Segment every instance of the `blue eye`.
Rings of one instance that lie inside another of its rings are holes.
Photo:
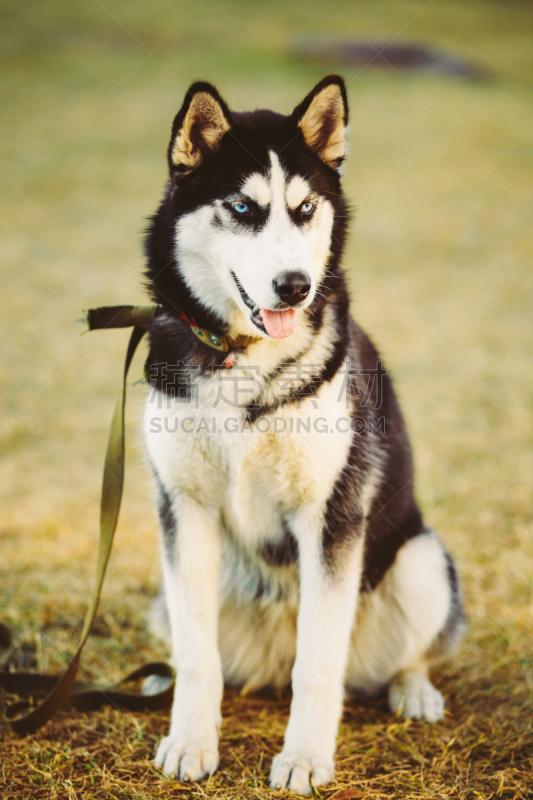
[[[249,208],[247,204],[241,202],[237,202],[232,204],[233,209],[239,214],[243,214],[249,211]]]
[[[301,207],[301,212],[304,214],[309,214],[313,210],[315,206],[314,203],[310,202],[305,202]]]

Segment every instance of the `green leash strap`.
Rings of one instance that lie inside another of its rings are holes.
[[[158,307],[117,306],[90,310],[87,314],[89,329],[133,326],[125,360],[122,385],[117,399],[108,441],[102,485],[99,548],[96,580],[91,602],[87,611],[76,651],[66,671],[60,677],[37,674],[0,672],[0,684],[10,691],[33,693],[49,692],[33,709],[27,700],[16,701],[6,709],[5,717],[12,730],[21,736],[35,731],[70,702],[76,708],[86,711],[98,708],[105,703],[113,703],[134,710],[155,710],[171,705],[174,684],[158,694],[145,696],[118,691],[120,685],[152,674],[174,679],[174,673],[168,665],[158,663],[145,665],[131,674],[119,684],[106,688],[99,688],[76,681],[83,648],[89,636],[97,610],[107,566],[110,556],[121,503],[124,479],[124,423],[127,374],[137,347],[158,310]]]
[[[68,706],[84,712],[96,710],[105,704],[124,707],[132,711],[157,710],[168,708],[172,702],[174,687],[174,670],[165,662],[153,662],[142,666],[132,672],[118,683],[109,687],[99,687],[76,680],[68,697]],[[27,672],[12,673],[8,672],[1,675],[0,682],[7,692],[15,694],[42,694],[57,688],[58,676]],[[120,687],[128,683],[155,675],[172,680],[167,689],[157,694],[147,696],[120,691]],[[10,715],[19,713],[29,706],[26,701],[20,701],[9,706]],[[15,730],[13,723],[18,720],[8,718],[8,722],[17,734],[31,733],[36,727],[26,731]]]
[[[160,310],[160,306],[115,306],[113,307],[100,307],[95,309],[91,309],[86,312],[86,320],[90,330],[109,328],[138,327],[142,329],[141,337],[148,328],[151,322]],[[126,369],[126,373],[129,365],[127,362]]]

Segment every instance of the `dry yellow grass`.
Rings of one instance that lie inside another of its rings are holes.
[[[145,219],[158,200],[165,174],[164,150],[172,116],[190,79],[214,79],[233,107],[271,106],[288,112],[321,74],[340,65],[299,64],[287,54],[290,35],[322,32],[429,41],[470,57],[491,71],[491,79],[476,83],[426,75],[345,68],[352,110],[351,157],[344,188],[357,209],[345,262],[353,289],[355,315],[377,343],[396,382],[413,439],[420,501],[430,522],[457,557],[471,630],[458,656],[435,676],[449,703],[443,725],[425,725],[394,720],[382,700],[365,706],[349,701],[339,737],[336,784],[320,792],[323,798],[528,798],[533,796],[533,540],[531,507],[533,378],[531,191],[533,109],[531,104],[532,6],[517,2],[312,2],[304,4],[184,3],[51,2],[4,5],[0,48],[3,100],[0,145],[3,294],[2,339],[0,619],[15,631],[11,663],[48,671],[62,669],[91,589],[96,555],[98,503],[103,453],[126,340],[122,331],[83,335],[74,322],[84,307],[143,300],[140,238]],[[19,741],[5,730],[1,746],[0,791],[4,797],[163,798],[175,797],[264,798],[277,795],[266,787],[270,761],[281,744],[289,697],[225,696],[220,771],[207,783],[185,787],[166,780],[150,763],[155,741],[166,731],[167,714],[131,715],[112,708],[87,716],[66,712],[33,736]],[[130,438],[125,501],[97,628],[83,660],[84,674],[102,681],[113,681],[142,661],[163,657],[147,634],[143,617],[159,580],[155,512],[136,428],[144,388],[133,387],[128,411]]]

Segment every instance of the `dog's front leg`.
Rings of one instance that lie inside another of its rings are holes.
[[[163,533],[165,590],[171,626],[172,646],[177,675],[169,735],[163,739],[158,748],[155,761],[156,766],[162,766],[165,773],[184,781],[195,781],[213,773],[218,765],[218,733],[221,719],[220,708],[223,686],[221,664],[217,642],[218,614],[218,592],[221,546],[217,515],[191,499],[180,495],[173,504],[176,532],[171,542]]]
[[[320,514],[295,517],[290,526],[298,541],[300,569],[300,601],[298,619],[296,658],[292,674],[293,699],[282,752],[273,760],[271,775],[271,788],[286,788],[298,794],[311,794],[311,784],[316,786],[329,782],[334,776],[334,756],[337,732],[343,705],[344,681],[350,635],[353,626],[360,581],[363,546],[363,538],[356,536],[350,541],[339,542],[335,558],[328,564],[324,550],[324,520]]]

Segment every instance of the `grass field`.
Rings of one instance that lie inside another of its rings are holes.
[[[354,315],[376,342],[396,383],[413,440],[419,498],[426,517],[458,559],[470,629],[460,653],[433,676],[447,699],[447,719],[437,725],[401,721],[388,714],[384,699],[366,705],[348,702],[339,737],[336,783],[316,794],[324,798],[533,798],[533,541],[531,491],[533,480],[532,172],[533,160],[533,6],[523,1],[396,0],[245,3],[238,0],[181,1],[2,2],[0,44],[2,115],[0,126],[2,277],[1,356],[0,619],[13,629],[15,646],[2,657],[15,666],[53,672],[64,667],[91,591],[96,558],[98,506],[103,455],[127,337],[120,331],[86,334],[74,323],[85,307],[143,302],[141,234],[162,190],[169,125],[188,84],[197,77],[214,81],[235,109],[265,106],[288,112],[326,71],[342,70],[348,84],[352,117],[349,167],[343,184],[355,212],[345,262],[352,290]],[[167,729],[167,713],[133,715],[109,708],[87,716],[66,711],[33,736],[19,740],[4,729],[0,753],[0,795],[9,798],[264,798],[278,796],[266,787],[271,758],[280,748],[291,697],[245,696],[229,691],[224,700],[220,771],[207,783],[189,786],[169,781],[151,765],[154,745]],[[136,428],[145,389],[140,384],[130,389],[127,482],[123,510],[97,624],[84,656],[83,676],[111,682],[144,661],[165,657],[146,631],[145,614],[159,581],[155,506]],[[459,80],[438,75],[298,60],[290,54],[293,35],[324,34],[429,43],[472,60],[488,72],[484,80]],[[141,377],[142,357],[137,358],[131,383]]]

